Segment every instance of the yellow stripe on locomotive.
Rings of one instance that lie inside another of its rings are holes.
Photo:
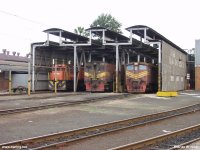
[[[127,91],[132,93],[133,92],[143,92],[141,93],[148,92],[156,92],[157,90],[157,77],[156,79],[157,73],[157,67],[154,65],[149,63],[141,62],[135,62],[128,64],[126,67],[126,83]]]
[[[127,78],[128,77],[129,77],[133,79],[137,79],[142,78],[150,74],[149,73],[148,71],[144,71],[137,73],[132,72],[128,71],[126,71]]]

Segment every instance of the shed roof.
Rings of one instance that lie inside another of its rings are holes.
[[[155,48],[149,45],[142,43],[144,42],[139,41],[136,39],[132,38],[132,45],[123,45],[121,46],[127,49],[131,49],[138,53],[146,55],[146,56],[149,55],[150,57],[157,58],[158,54],[158,50]],[[102,37],[103,35],[102,36],[102,31],[105,30],[105,36],[112,39],[112,40],[116,40],[117,38],[117,42],[128,42],[130,39],[127,37],[116,32],[110,30],[103,27],[93,27],[85,30],[87,30],[87,31],[91,30],[94,34],[98,34],[97,35]]]
[[[129,39],[129,38],[116,32],[115,32],[103,27],[92,27],[85,30],[87,31],[91,31],[97,35],[102,37],[103,35],[102,36],[102,31],[105,30],[105,36],[113,40],[120,42],[128,41]]]
[[[143,38],[144,38],[144,30],[142,29],[146,28],[147,30],[147,36],[155,40],[162,40],[174,47],[180,51],[186,54],[187,54],[184,50],[175,44],[159,33],[153,29],[147,26],[143,25],[134,25],[136,26],[132,26],[125,29],[129,31],[132,29],[136,29],[137,30],[132,30],[132,34],[133,33]]]
[[[68,31],[62,30],[64,29],[55,28],[52,28],[48,29],[43,31],[43,32],[51,34],[56,36],[60,36],[59,35],[61,31],[61,36],[64,38],[72,40],[78,42],[86,42],[90,39],[89,38],[76,34]]]

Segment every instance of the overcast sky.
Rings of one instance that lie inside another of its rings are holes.
[[[46,40],[46,35],[41,31],[53,27],[61,28],[65,30],[73,32],[75,27],[80,26],[87,28],[97,17],[99,15],[103,13],[108,13],[115,17],[118,21],[122,23],[122,29],[135,25],[147,25],[160,33],[180,47],[184,49],[190,49],[194,47],[195,39],[200,39],[200,23],[199,19],[200,13],[200,0],[122,0],[56,0],[2,0],[0,3],[0,53],[2,53],[2,49],[7,49],[12,52],[15,51],[19,52],[23,55],[27,54],[30,50],[30,44],[33,42],[40,42]],[[124,34],[127,35],[126,31],[123,30]]]

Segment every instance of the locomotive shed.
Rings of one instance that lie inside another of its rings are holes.
[[[175,44],[153,29],[147,26],[141,25],[136,25],[125,29],[130,33],[130,38],[102,27],[95,27],[87,29],[90,34],[89,38],[66,31],[62,29],[54,28],[48,29],[44,31],[47,35],[47,39],[45,42],[35,43],[31,45],[32,50],[31,71],[32,91],[39,90],[48,90],[48,73],[51,69],[53,62],[59,64],[66,63],[70,63],[74,65],[74,73],[73,92],[77,91],[77,82],[76,67],[80,73],[80,67],[91,60],[104,61],[115,64],[116,77],[115,79],[115,88],[112,92],[123,92],[124,90],[120,85],[121,81],[119,79],[121,71],[120,65],[125,65],[131,62],[143,62],[152,63],[158,66],[158,95],[161,96],[165,95],[172,96],[178,91],[185,89],[187,80],[186,77],[187,69],[186,65],[187,53]],[[50,36],[57,40],[57,42],[50,41]],[[139,40],[132,37],[135,35],[141,39]]]

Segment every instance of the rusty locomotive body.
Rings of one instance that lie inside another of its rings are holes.
[[[157,90],[157,84],[158,78],[157,80],[158,75],[157,66],[154,65],[149,63],[139,62],[135,62],[128,64],[126,67],[126,82],[127,92],[132,93],[141,93],[152,92],[156,92]]]
[[[95,92],[109,92],[113,91],[113,84],[115,77],[115,65],[113,64],[102,62],[93,62],[91,63],[87,63],[85,67],[84,74],[84,78],[86,89],[86,91]]]
[[[77,70],[77,82],[78,80],[77,89],[78,91],[99,92],[110,92],[115,91],[115,78],[116,80],[115,64],[98,61],[93,62],[89,62],[85,64],[85,67],[81,67],[79,73]],[[129,93],[137,93],[156,92],[157,90],[158,73],[157,66],[149,63],[139,62],[134,62],[126,65],[124,69],[119,72],[120,83],[123,90]],[[58,64],[53,66],[51,71],[49,73],[49,81],[48,86],[49,90],[55,90],[55,83],[57,83],[57,90],[64,91],[73,91],[74,69],[73,65]]]
[[[55,90],[55,83],[57,83],[57,90],[64,91],[72,91],[73,89],[74,72],[74,68],[73,65],[67,64],[69,65],[63,64],[56,64],[58,65],[54,65],[49,73],[49,79],[48,86],[49,90]],[[78,84],[77,88],[80,92],[80,90],[84,90],[84,71],[83,67],[81,67],[79,72],[77,71],[78,80]]]

